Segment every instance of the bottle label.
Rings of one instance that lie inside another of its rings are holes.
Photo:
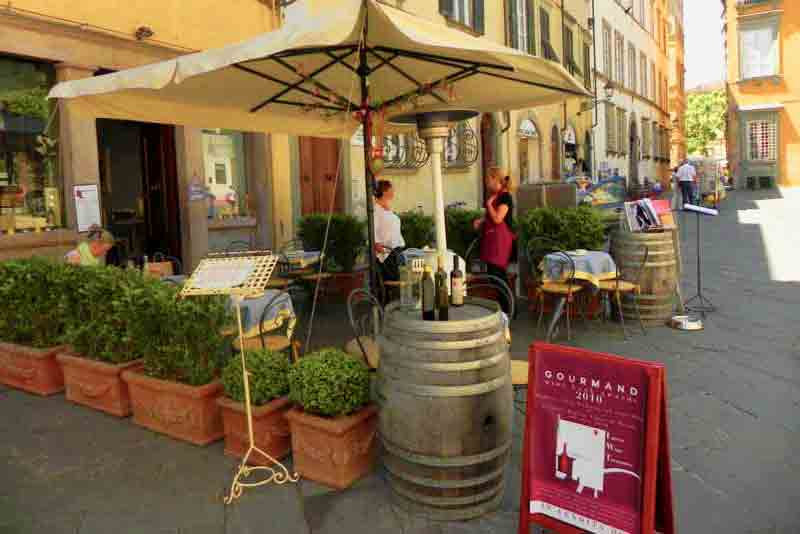
[[[464,278],[454,278],[452,281],[452,300],[454,305],[462,305],[464,301]]]

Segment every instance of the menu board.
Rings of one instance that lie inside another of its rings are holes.
[[[192,280],[192,284],[194,288],[210,290],[209,289],[219,290],[237,287],[243,284],[248,278],[255,268],[255,261],[252,259],[237,259],[216,263],[206,263],[194,273]]]
[[[98,191],[98,184],[89,184],[87,185],[77,185],[73,187],[78,232],[87,232],[94,225],[101,226],[102,224]]]
[[[671,525],[671,502],[671,489],[657,483],[659,462],[668,461],[665,425],[662,429],[663,366],[556,345],[534,344],[531,350],[524,460],[524,485],[520,533],[530,519],[558,532],[586,532],[596,534],[651,534],[647,527],[656,521],[656,486],[663,495],[667,490],[670,496],[658,518]],[[646,450],[651,445],[660,452],[647,457]],[[542,517],[554,519],[552,523],[536,521]]]

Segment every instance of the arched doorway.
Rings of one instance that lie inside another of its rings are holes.
[[[635,118],[631,120],[629,130],[630,134],[629,139],[629,161],[628,184],[639,184],[639,171],[640,145],[636,120]]]
[[[520,121],[519,127],[517,132],[518,142],[518,147],[519,183],[536,183],[542,181],[542,142],[539,130],[534,121],[528,117]]]
[[[558,126],[554,125],[551,131],[551,181],[561,181],[561,146],[562,142]]]

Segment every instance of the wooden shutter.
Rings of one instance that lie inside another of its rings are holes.
[[[454,0],[439,0],[439,12],[443,15],[448,18],[453,18],[454,10]]]
[[[508,40],[509,38],[508,46],[512,48],[516,48],[519,33],[518,28],[519,21],[517,19],[516,2],[520,0],[506,0],[507,21],[508,29]]]
[[[485,31],[484,0],[473,0],[473,5],[474,21],[473,28],[476,32],[483,35]]]
[[[540,29],[542,45],[542,52],[544,55],[547,45],[550,41],[550,31],[549,14],[544,8],[540,8]]]
[[[527,14],[528,42],[528,52],[532,55],[536,55],[535,38],[535,12],[533,2],[533,0],[518,0],[527,2],[527,8],[526,12]]]

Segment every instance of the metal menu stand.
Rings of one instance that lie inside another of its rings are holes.
[[[210,255],[200,263],[185,284],[180,296],[187,297],[206,295],[230,295],[235,304],[238,330],[240,342],[240,354],[243,376],[249,447],[240,464],[232,482],[230,492],[224,499],[225,504],[230,504],[241,496],[245,488],[255,487],[271,483],[282,484],[299,480],[297,473],[292,473],[279,461],[255,446],[254,437],[248,373],[246,367],[241,310],[241,301],[246,298],[256,298],[263,295],[279,258],[270,251],[248,251],[235,253]],[[270,462],[273,466],[249,466],[247,462],[252,454],[260,454]],[[266,471],[266,477],[258,480],[247,480],[250,476],[261,471]]]

